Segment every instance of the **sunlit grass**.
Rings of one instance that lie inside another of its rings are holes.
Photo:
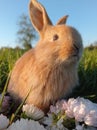
[[[19,57],[24,53],[24,50],[18,49],[19,48],[14,49],[8,48],[4,48],[0,49],[0,91],[2,91],[5,85],[8,75],[11,71],[14,65],[14,64]]]

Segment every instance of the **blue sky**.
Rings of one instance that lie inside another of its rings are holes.
[[[82,36],[83,40],[84,46],[86,46],[90,43],[97,41],[97,0],[39,0],[45,7],[47,11],[49,16],[54,24],[58,21],[57,20],[63,16],[68,14],[69,16],[67,23],[69,25],[74,27],[78,29]],[[29,15],[28,7],[29,1],[30,0],[2,0],[0,3],[0,47],[5,46],[10,46],[14,47],[14,46],[18,45],[16,41],[17,38],[16,33],[18,29],[17,23],[19,16],[20,16],[24,13],[28,15]]]

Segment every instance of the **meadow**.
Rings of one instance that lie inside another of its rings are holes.
[[[93,101],[93,102],[97,102],[97,49],[96,47],[92,48],[92,49],[88,47],[89,48],[85,48],[83,54],[82,58],[80,62],[78,70],[79,78],[79,86],[76,87],[70,96],[71,97],[77,97],[79,96],[87,98]],[[11,72],[12,69],[16,61],[25,51],[25,50],[18,48],[13,49],[11,48],[1,48],[0,51],[0,93],[2,92],[8,76],[9,72]]]
[[[81,103],[82,105],[82,100],[80,98],[80,100],[76,97],[83,97],[92,101],[93,102],[97,103],[97,46],[93,46],[95,47],[88,47],[84,49],[83,54],[83,55],[79,64],[78,70],[79,80],[79,84],[73,91],[68,98],[73,98],[71,97],[78,99]],[[0,92],[3,95],[0,101],[0,110],[3,110],[1,109],[3,98],[4,100],[4,93],[6,92],[7,82],[8,84],[9,74],[10,74],[15,63],[17,59],[24,54],[26,50],[18,48],[13,48],[15,49],[9,48],[1,48],[0,51]],[[33,129],[36,122],[33,122],[32,120],[34,119],[32,115],[32,117],[27,116],[23,110],[22,108],[27,97],[25,99],[20,105],[15,112],[13,112],[10,110],[2,114],[7,114],[8,119],[9,117],[9,122],[6,124],[5,122],[5,128],[9,125],[11,125],[14,121],[18,121],[14,124],[17,125],[19,127],[17,122],[20,122],[20,126],[21,126],[21,123],[25,125],[25,123],[29,123],[31,121],[32,121],[31,123]],[[59,120],[62,120],[61,124],[69,130],[71,130],[78,126],[77,125],[75,122],[74,118],[68,118],[66,117],[66,113],[59,111],[59,113],[58,114],[50,113],[50,115],[52,118],[52,124],[56,126],[57,128],[57,123],[61,121]],[[91,122],[93,120],[94,122],[91,123],[93,123],[89,128],[94,124],[95,128],[97,126],[97,122],[95,124],[96,118],[97,117],[93,115],[91,118]],[[80,127],[87,127],[87,130],[88,130],[88,126],[86,126],[87,122],[83,121],[85,122],[81,122]],[[88,108],[92,108],[95,106],[90,106],[89,102],[88,100],[86,104],[85,104],[87,107],[87,109],[84,110],[88,110]],[[30,111],[31,108],[28,105],[29,109],[28,113],[30,112],[31,116],[32,114],[33,116],[35,111],[34,110],[33,114]],[[4,118],[5,118],[1,113],[0,117],[1,123],[3,119]],[[51,120],[51,118],[47,117],[46,118],[47,120]],[[38,121],[38,125],[41,125],[39,123]],[[2,128],[3,126],[1,125],[0,127]],[[83,102],[84,103],[85,103],[85,99]],[[21,108],[22,110],[22,112],[21,113]],[[28,124],[29,125],[25,127],[27,127],[30,125]],[[22,128],[24,129],[23,125]],[[87,106],[87,103],[89,105]],[[93,111],[97,111],[97,110],[95,110]],[[78,115],[78,114],[79,113],[75,114]],[[26,120],[24,119],[28,119],[28,120]],[[13,129],[15,128],[13,127],[12,127]],[[32,109],[33,111],[33,106]],[[29,119],[31,119],[30,121],[29,120]],[[14,105],[13,103],[12,105]],[[92,105],[94,105],[93,103]],[[41,123],[43,123],[42,121]],[[37,126],[39,127],[41,126]],[[94,126],[93,129],[94,130]],[[40,128],[38,129],[40,130]],[[79,130],[78,128],[77,130]],[[79,112],[79,109],[78,110]],[[45,117],[44,118],[45,120]],[[19,120],[20,118],[20,121]]]

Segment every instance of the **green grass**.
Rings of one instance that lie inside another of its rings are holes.
[[[90,49],[85,49],[83,55],[83,56],[80,62],[78,71],[79,75],[79,86],[74,90],[73,95],[73,96],[78,97],[76,96],[80,96],[88,98],[93,101],[96,102],[97,102],[97,49],[89,50]]]
[[[22,50],[18,48],[14,49],[8,48],[4,48],[0,49],[0,93],[3,89],[5,84],[9,73],[12,69],[14,65],[14,64],[19,57],[24,53],[24,50]]]
[[[85,49],[81,60],[79,66],[78,70],[79,76],[79,85],[73,92],[71,96],[76,97],[80,96],[88,98],[95,102],[97,102],[97,48],[95,48],[91,50],[90,51],[87,47],[87,49]],[[12,69],[16,60],[26,51],[16,48],[17,49],[6,48],[2,48],[4,49],[0,49],[0,92],[2,92],[7,79],[9,73]]]

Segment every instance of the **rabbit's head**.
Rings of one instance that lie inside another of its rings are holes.
[[[43,54],[45,51],[47,56],[51,55],[56,57],[55,59],[57,63],[61,62],[65,62],[65,64],[74,63],[78,62],[82,54],[83,47],[82,43],[82,39],[78,31],[72,27],[66,25],[66,21],[68,17],[68,15],[65,16],[60,19],[55,26],[53,25],[49,17],[48,16],[46,11],[44,7],[36,0],[31,0],[30,3],[29,7],[30,11],[30,15],[31,21],[34,26],[39,33],[40,35],[40,40],[36,47],[37,48],[42,48],[44,49]]]

